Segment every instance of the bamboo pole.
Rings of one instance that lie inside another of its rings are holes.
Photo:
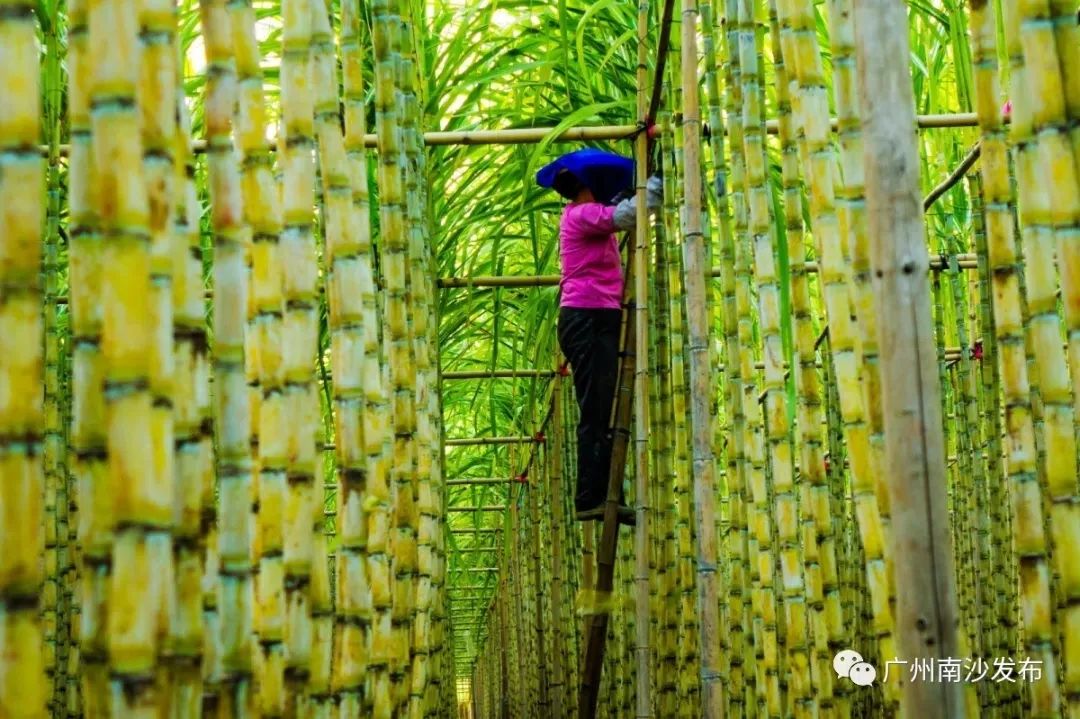
[[[461,512],[489,512],[499,512],[504,511],[509,507],[506,505],[492,505],[490,506],[452,506],[447,508],[446,511],[450,513]]]
[[[558,372],[550,370],[524,368],[519,369],[464,371],[444,371],[441,375],[442,380],[449,381],[482,379],[547,378],[555,376]]]
[[[649,146],[648,139],[643,132],[636,137],[636,224],[633,247],[635,307],[631,310],[636,316],[634,388],[635,463],[634,467],[636,524],[634,531],[635,637],[634,641],[635,665],[635,716],[639,719],[651,718],[651,698],[649,622],[650,587],[649,498],[649,364],[647,360],[649,351],[649,284],[648,267],[650,242],[646,189],[648,169],[647,161]],[[649,0],[639,0],[637,32],[638,52],[637,83],[637,110],[639,122],[646,125],[649,121],[646,94],[647,70],[647,43]]]
[[[506,437],[489,437],[467,438],[459,438],[447,439],[445,442],[446,446],[479,446],[528,443],[543,443],[544,440],[542,436],[510,436]]]
[[[685,167],[684,180],[684,258],[688,338],[689,380],[693,461],[693,495],[697,534],[697,577],[698,603],[702,712],[705,717],[722,717],[724,713],[723,687],[720,682],[717,552],[716,527],[713,520],[715,495],[715,462],[712,449],[713,427],[712,399],[714,395],[710,352],[708,308],[711,294],[703,273],[694,269],[707,266],[702,224],[701,149],[701,123],[699,99],[697,32],[698,11],[696,0],[682,0],[682,35],[683,147]]]
[[[442,289],[478,288],[535,287],[558,286],[560,277],[553,275],[484,276],[479,275],[472,277],[444,277],[437,280],[438,287]],[[962,253],[955,256],[960,269],[974,271],[977,267],[977,256],[973,253]],[[930,258],[929,267],[930,271],[946,271],[950,266],[953,256],[935,256]],[[820,272],[818,262],[808,261],[805,265],[805,271],[812,274]],[[719,267],[714,267],[706,275],[711,278],[721,278],[725,269]],[[60,306],[68,303],[68,295],[58,295],[55,300]],[[208,289],[203,296],[206,301],[212,300],[214,294],[212,289]],[[496,370],[494,374],[483,374],[477,376],[499,376],[503,370]],[[537,376],[549,376],[542,371],[538,371]]]
[[[430,131],[423,134],[424,145],[498,145],[535,144],[543,142],[574,142],[608,140],[633,140],[640,129],[637,125],[613,125],[609,126],[579,126],[558,131],[557,127],[515,128],[498,130]],[[921,129],[945,129],[974,127],[978,125],[974,113],[944,113],[917,116],[917,126]],[[365,148],[378,148],[377,134],[370,133],[363,136]],[[766,123],[766,131],[770,134],[778,133],[778,121],[769,119]],[[206,143],[196,142],[193,149],[196,154],[206,153]],[[70,146],[63,143],[60,147],[60,157],[67,157]],[[48,146],[38,146],[43,156],[48,154]],[[277,147],[272,143],[268,143],[268,149],[274,151]],[[832,119],[831,128],[836,130],[836,120]],[[664,132],[658,128],[655,132]]]
[[[885,0],[855,0],[855,43],[863,120],[865,185],[870,235],[875,307],[882,320],[879,329],[882,402],[885,431],[885,467],[893,518],[892,557],[897,577],[896,627],[898,649],[903,657],[962,656],[956,629],[959,621],[945,482],[945,450],[943,442],[940,389],[934,370],[935,354],[930,305],[922,269],[927,261],[923,213],[918,192],[918,151],[909,119],[914,115],[914,99],[908,69],[908,35],[895,29],[907,25],[904,6]],[[962,683],[908,682],[902,687],[901,712],[906,716],[967,716]]]

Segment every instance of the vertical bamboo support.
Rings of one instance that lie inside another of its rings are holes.
[[[649,143],[646,131],[638,135],[635,145],[636,200],[637,212],[633,254],[635,287],[634,294],[636,319],[634,385],[634,488],[636,519],[634,530],[634,560],[635,631],[634,644],[635,666],[635,692],[634,715],[639,719],[652,717],[649,632],[650,572],[649,501],[649,365],[648,361],[650,341],[648,264],[649,260],[649,220],[646,199],[647,166]],[[639,123],[648,126],[647,65],[648,0],[639,0],[637,22],[637,112]]]
[[[940,388],[934,379],[930,307],[926,289],[927,257],[918,181],[918,158],[914,128],[914,100],[907,71],[908,37],[894,30],[906,22],[905,10],[895,4],[873,0],[855,1],[855,44],[860,76],[868,224],[873,239],[870,247],[877,314],[894,320],[880,323],[883,411],[886,441],[886,471],[893,509],[893,553],[900,591],[897,598],[898,648],[904,657],[932,651],[940,657],[959,656],[958,608],[946,502]],[[913,716],[944,711],[946,716],[965,716],[963,684],[912,682],[904,686],[900,711]]]
[[[46,413],[40,388],[44,377],[41,265],[44,216],[45,167],[37,148],[40,116],[39,55],[32,4],[21,0],[11,0],[0,5],[0,41],[6,60],[0,64],[0,104],[5,108],[0,118],[0,287],[0,333],[5,339],[5,351],[0,358],[0,384],[6,389],[0,396],[0,491],[5,499],[0,511],[0,646],[4,647],[0,661],[0,715],[22,718],[43,716],[48,698],[43,646],[44,636],[38,604],[45,576],[41,556],[45,549],[44,517],[45,468],[42,460]]]
[[[683,0],[682,39],[683,136],[685,171],[685,215],[684,260],[689,340],[688,354],[690,378],[695,515],[697,519],[698,549],[697,561],[699,628],[703,714],[710,717],[723,715],[723,688],[719,681],[718,591],[716,530],[713,521],[715,494],[715,460],[712,449],[713,430],[711,405],[712,387],[708,333],[708,306],[710,293],[702,267],[707,267],[701,221],[702,188],[701,183],[701,124],[699,104],[697,41],[697,0]]]

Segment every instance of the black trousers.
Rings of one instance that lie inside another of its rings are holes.
[[[577,429],[578,477],[575,505],[578,511],[592,509],[601,505],[607,494],[613,438],[609,427],[617,383],[619,346],[622,314],[620,309],[591,309],[561,308],[558,323],[559,344],[571,367],[576,397],[580,412],[580,421]]]

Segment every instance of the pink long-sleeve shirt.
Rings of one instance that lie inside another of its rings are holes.
[[[620,253],[615,233],[616,227],[613,220],[614,208],[600,203],[567,204],[560,223],[561,307],[592,309],[621,309],[623,291],[623,279]]]

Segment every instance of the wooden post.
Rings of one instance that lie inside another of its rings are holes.
[[[885,470],[892,507],[892,544],[897,592],[896,621],[897,647],[903,661],[961,656],[958,640],[959,621],[946,492],[944,435],[927,278],[929,261],[924,232],[913,92],[908,67],[909,50],[905,4],[896,0],[855,0],[855,41],[863,126],[865,180],[875,304],[878,317],[886,455]],[[941,682],[902,682],[901,715],[909,717],[965,717],[964,684]]]
[[[697,554],[696,563],[698,598],[702,715],[710,719],[724,716],[723,687],[720,681],[719,598],[715,512],[715,464],[712,446],[713,432],[712,398],[715,392],[710,359],[708,289],[705,276],[706,258],[702,225],[701,132],[698,73],[697,32],[698,10],[696,0],[683,0],[682,35],[683,146],[684,160],[684,257],[687,317],[694,507],[697,532]]]

